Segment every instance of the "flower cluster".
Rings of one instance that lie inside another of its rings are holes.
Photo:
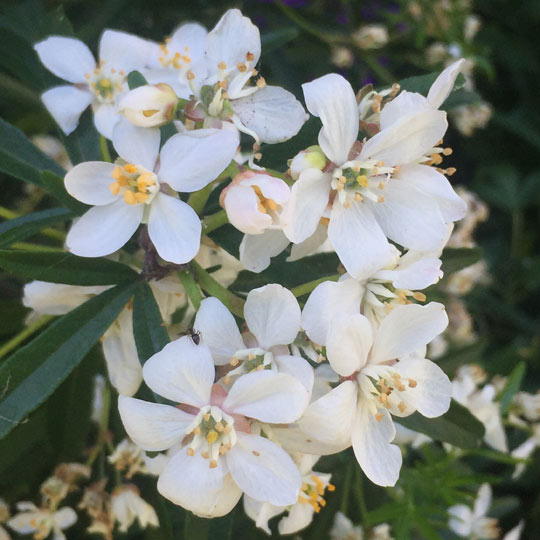
[[[111,538],[116,523],[124,533],[137,518],[141,527],[158,524],[158,518],[130,479],[140,473],[158,475],[157,491],[171,502],[205,518],[227,515],[242,497],[245,513],[269,533],[268,521],[279,514],[278,532],[288,535],[306,527],[335,490],[330,473],[317,471],[318,458],[351,448],[364,474],[378,486],[395,486],[402,466],[402,451],[395,443],[397,421],[416,413],[432,419],[447,413],[452,397],[494,428],[486,431],[486,443],[504,451],[499,417],[491,411],[488,386],[470,385],[475,373],[463,372],[452,383],[442,369],[426,357],[426,348],[449,325],[445,307],[422,292],[442,278],[441,255],[456,222],[465,216],[468,207],[446,178],[456,171],[442,162],[453,150],[442,143],[449,123],[442,107],[465,63],[459,59],[441,72],[426,95],[401,90],[398,84],[376,91],[370,85],[356,92],[342,75],[328,74],[302,85],[306,109],[323,124],[317,138],[275,171],[263,166],[265,147],[294,137],[309,117],[300,101],[287,90],[267,84],[259,71],[261,42],[258,28],[237,9],[228,10],[211,32],[195,22],[181,25],[162,45],[121,32],[105,30],[100,42],[99,61],[76,39],[53,36],[34,46],[46,68],[71,84],[47,90],[41,98],[66,135],[73,131],[83,110],[90,105],[105,149],[116,151],[116,160],[77,163],[65,176],[66,192],[91,208],[75,220],[65,240],[68,251],[80,257],[109,257],[139,271],[148,283],[171,341],[148,359],[139,350],[131,301],[101,338],[110,382],[118,393],[118,410],[128,438],[108,453],[108,462],[124,479],[109,494],[100,480],[87,487],[80,506],[92,520],[89,530]],[[293,291],[269,278],[241,298],[227,290],[241,268],[260,274],[285,250],[289,262],[323,251],[336,254],[335,274]],[[40,314],[63,315],[109,287],[33,282],[25,286],[24,304]],[[25,505],[7,524],[19,532],[36,532],[36,539],[70,526],[76,519],[72,509],[56,507],[65,495],[39,509]],[[237,261],[211,243],[208,222],[217,217],[243,233]],[[364,533],[340,514],[332,538],[361,537]],[[386,38],[367,26],[355,37],[362,48],[378,47]],[[391,538],[387,524],[372,529],[370,538]],[[449,514],[472,522],[472,513],[456,506]],[[224,209],[209,216],[204,211],[210,198]],[[139,252],[131,240],[139,229]],[[107,440],[105,427],[98,444]]]

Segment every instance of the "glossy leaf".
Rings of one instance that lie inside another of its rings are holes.
[[[442,269],[446,276],[469,266],[481,260],[484,251],[479,247],[471,248],[450,248],[446,247],[443,251],[441,258],[442,262]]]

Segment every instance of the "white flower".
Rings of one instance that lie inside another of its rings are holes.
[[[289,513],[284,517],[278,522],[278,530],[281,535],[291,534],[307,527],[312,521],[315,513],[319,512],[327,504],[324,498],[325,490],[331,492],[336,489],[330,482],[331,474],[315,472],[311,469],[320,457],[307,454],[299,454],[294,457],[302,477],[302,487],[297,502],[293,505],[281,507],[255,500],[244,494],[244,508],[247,515],[256,522],[256,526],[271,534],[268,523],[271,518],[285,512]]]
[[[257,142],[275,143],[285,141],[296,135],[308,117],[302,106],[291,93],[279,87],[267,86],[263,78],[259,78],[255,85],[249,85],[251,79],[259,75],[255,67],[260,59],[261,47],[259,29],[237,9],[231,9],[226,12],[214,28],[206,37],[206,78],[195,70],[187,74],[195,100],[185,111],[186,116],[195,120],[205,120],[205,125],[219,127],[222,122],[230,121],[240,130],[254,137]]]
[[[236,175],[231,182],[220,194],[220,202],[225,209],[230,223],[239,230],[249,235],[258,235],[269,229],[280,229],[280,216],[290,195],[289,186],[282,180],[264,172],[245,171]]]
[[[301,313],[297,300],[291,292],[278,284],[270,284],[249,292],[244,308],[244,317],[250,333],[243,340],[233,316],[217,298],[208,298],[203,300],[194,323],[194,328],[201,332],[202,341],[211,349],[216,366],[229,364],[235,368],[226,375],[230,378],[248,372],[269,370],[292,375],[302,383],[310,393],[313,383],[313,370],[307,361],[300,357],[291,355],[287,347],[295,340],[300,329]]]
[[[2,525],[7,522],[10,516],[9,505],[0,497],[0,540],[11,540],[10,536]]]
[[[355,526],[352,521],[341,512],[336,512],[333,525],[330,531],[330,540],[364,540],[363,530],[361,526]]]
[[[77,520],[77,516],[74,510],[69,507],[63,507],[56,511],[51,511],[44,509],[38,509],[32,502],[18,502],[17,507],[20,512],[13,517],[8,522],[8,526],[19,534],[29,534],[34,533],[35,540],[44,540],[52,531],[54,540],[64,540],[67,538],[62,531],[72,526]]]
[[[377,323],[397,305],[409,303],[407,296],[423,301],[426,295],[414,291],[423,289],[437,282],[442,276],[439,252],[431,253],[422,253],[411,251],[401,256],[395,248],[395,259],[386,267],[376,271],[366,279],[357,280],[345,273],[338,282],[325,281],[318,285],[309,296],[302,313],[302,326],[310,339],[320,345],[325,346],[330,324],[338,317],[361,313]]]
[[[194,192],[205,186],[223,171],[229,163],[238,143],[235,133],[225,130],[205,130],[175,135],[169,139],[159,152],[160,137],[159,130],[138,128],[125,121],[118,124],[115,130],[113,143],[122,160],[117,165],[103,162],[88,162],[77,165],[66,175],[65,182],[67,191],[78,200],[94,206],[75,222],[67,235],[66,242],[69,250],[76,255],[87,257],[97,257],[110,254],[121,248],[133,235],[141,222],[148,223],[148,233],[161,258],[167,261],[179,264],[190,261],[196,255],[200,244],[201,224],[197,215],[191,207],[179,199],[163,193],[164,183],[181,192]]]
[[[510,453],[512,457],[524,459],[529,458],[538,447],[540,447],[540,424],[536,424],[532,426],[532,436],[527,439]],[[517,478],[523,473],[527,466],[523,463],[517,464],[514,472],[511,478]]]
[[[396,307],[375,329],[363,315],[357,314],[339,318],[331,322],[326,340],[326,351],[331,366],[341,377],[342,382],[326,394],[310,404],[298,424],[301,430],[313,445],[319,440],[321,455],[342,450],[352,444],[357,459],[364,472],[374,483],[385,486],[394,485],[398,479],[402,459],[400,449],[391,443],[395,436],[395,428],[390,414],[402,417],[417,411],[429,418],[440,416],[447,411],[450,403],[451,385],[447,377],[438,366],[423,357],[423,351],[427,343],[444,330],[448,322],[444,307],[436,302],[423,306],[413,304]]]
[[[119,110],[133,125],[143,127],[158,127],[171,122],[174,116],[178,102],[178,98],[172,87],[164,83],[159,83],[155,85],[145,85],[137,88],[127,93],[119,102]]]
[[[111,510],[115,520],[119,525],[119,531],[123,533],[127,532],[130,526],[137,520],[139,523],[140,528],[144,529],[149,526],[158,527],[159,521],[156,513],[153,507],[141,498],[138,488],[133,484],[116,487],[111,496]]]
[[[372,24],[370,25],[365,25],[359,28],[352,36],[353,39],[359,48],[364,49],[374,49],[383,47],[388,41],[388,31],[385,26],[378,24]]]
[[[303,413],[308,400],[308,392],[295,378],[287,374],[264,371],[244,375],[237,379],[227,394],[221,386],[214,385],[215,370],[210,351],[206,344],[195,345],[188,335],[169,344],[144,364],[143,375],[146,383],[154,392],[181,405],[177,407],[147,402],[123,396],[119,396],[119,411],[127,433],[135,443],[147,450],[160,451],[176,447],[158,480],[158,492],[173,502],[202,516],[221,516],[231,510],[243,492],[256,499],[279,505],[293,504],[297,499],[301,484],[301,478],[297,468],[286,452],[267,439],[250,433],[251,418],[270,423],[286,423],[294,421]]]
[[[349,273],[357,278],[366,277],[392,260],[392,249],[386,237],[407,248],[422,251],[433,251],[441,248],[447,237],[447,223],[462,218],[466,206],[455,193],[445,176],[428,165],[441,163],[441,154],[450,152],[436,146],[447,129],[446,113],[436,109],[450,92],[460,67],[459,62],[440,75],[431,88],[427,98],[415,93],[403,92],[385,106],[380,115],[381,131],[361,145],[357,140],[359,120],[358,106],[351,85],[339,75],[329,74],[303,86],[307,107],[312,114],[321,118],[323,126],[319,134],[319,145],[332,164],[323,171],[313,168],[305,169],[293,186],[283,231],[292,242],[299,244],[314,233],[322,217],[329,217],[328,236],[341,261]]]
[[[58,77],[72,83],[72,85],[61,85],[48,90],[41,97],[47,109],[65,133],[69,134],[77,127],[80,115],[88,106],[92,104],[95,125],[98,131],[108,139],[112,138],[113,128],[118,120],[117,101],[118,97],[128,90],[126,78],[130,71],[142,69],[146,62],[151,50],[149,42],[127,33],[110,30],[106,30],[101,37],[99,48],[99,62],[97,63],[87,46],[78,39],[58,36],[52,36],[38,43],[34,47],[45,67]]]
[[[513,404],[516,408],[518,413],[523,415],[529,422],[536,422],[540,420],[540,392],[533,394],[522,391],[516,393],[514,397]]]
[[[456,505],[448,509],[449,518],[449,528],[458,535],[466,539],[475,538],[488,540],[498,538],[499,534],[498,523],[496,519],[487,517],[486,515],[491,504],[492,494],[491,487],[486,483],[480,487],[477,498],[475,501],[473,511],[467,505]]]

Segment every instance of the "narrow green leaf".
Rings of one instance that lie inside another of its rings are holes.
[[[41,171],[41,180],[45,189],[52,195],[64,206],[78,215],[83,213],[90,208],[89,206],[80,202],[71,196],[66,190],[63,178],[50,171]]]
[[[62,167],[38,149],[26,136],[23,132],[1,119],[0,120],[0,171],[19,179],[42,187],[42,182],[40,176],[41,170],[49,170],[61,176],[64,174]]]
[[[103,334],[126,304],[133,293],[136,283],[120,285],[97,296],[60,318],[31,342],[17,351],[0,366],[0,380],[5,382],[4,394],[0,403],[0,439],[20,423],[24,421],[25,416],[47,399],[52,393],[73,370]]]
[[[198,310],[200,306],[202,298],[200,289],[190,271],[184,270],[180,272],[179,271],[178,275],[181,282],[186,291],[186,293],[193,306],[195,310]]]
[[[450,248],[446,247],[443,251],[441,258],[442,262],[442,268],[446,276],[452,273],[456,272],[477,262],[483,257],[483,251],[480,247],[470,248]]]
[[[0,224],[0,248],[6,247],[15,242],[22,240],[40,232],[43,229],[53,224],[73,218],[74,216],[73,212],[66,208],[55,208],[37,212],[7,221]]]
[[[65,147],[71,162],[74,165],[87,161],[101,161],[101,156],[99,144],[99,135],[94,125],[92,111],[88,109],[80,116],[78,128],[67,137],[60,129],[59,136]]]
[[[130,90],[146,85],[148,83],[143,75],[138,71],[133,71],[128,74],[127,80],[128,84]]]
[[[484,427],[481,422],[474,417],[467,409],[458,403],[452,400],[449,411],[443,416],[436,418],[426,418],[417,412],[410,416],[403,418],[395,418],[395,421],[404,426],[415,431],[425,434],[435,440],[449,443],[460,448],[470,449],[475,448],[479,445],[484,433]]]
[[[501,414],[505,414],[509,409],[515,395],[519,390],[525,374],[527,366],[525,362],[521,361],[514,368],[508,378],[505,386],[501,393],[500,400],[500,404]]]
[[[141,365],[153,355],[163,349],[170,341],[157,303],[149,285],[142,282],[135,293],[133,309],[133,329],[138,353]]]
[[[109,285],[132,281],[137,278],[137,273],[129,267],[114,261],[103,258],[86,258],[76,256],[70,253],[42,252],[38,251],[26,252],[20,251],[0,250],[0,267],[10,272],[28,279],[32,279],[56,283],[75,285]]]

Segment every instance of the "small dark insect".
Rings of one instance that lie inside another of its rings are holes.
[[[186,334],[190,337],[194,344],[198,346],[200,343],[201,337],[201,332],[197,330],[191,329],[189,330],[188,330]]]

